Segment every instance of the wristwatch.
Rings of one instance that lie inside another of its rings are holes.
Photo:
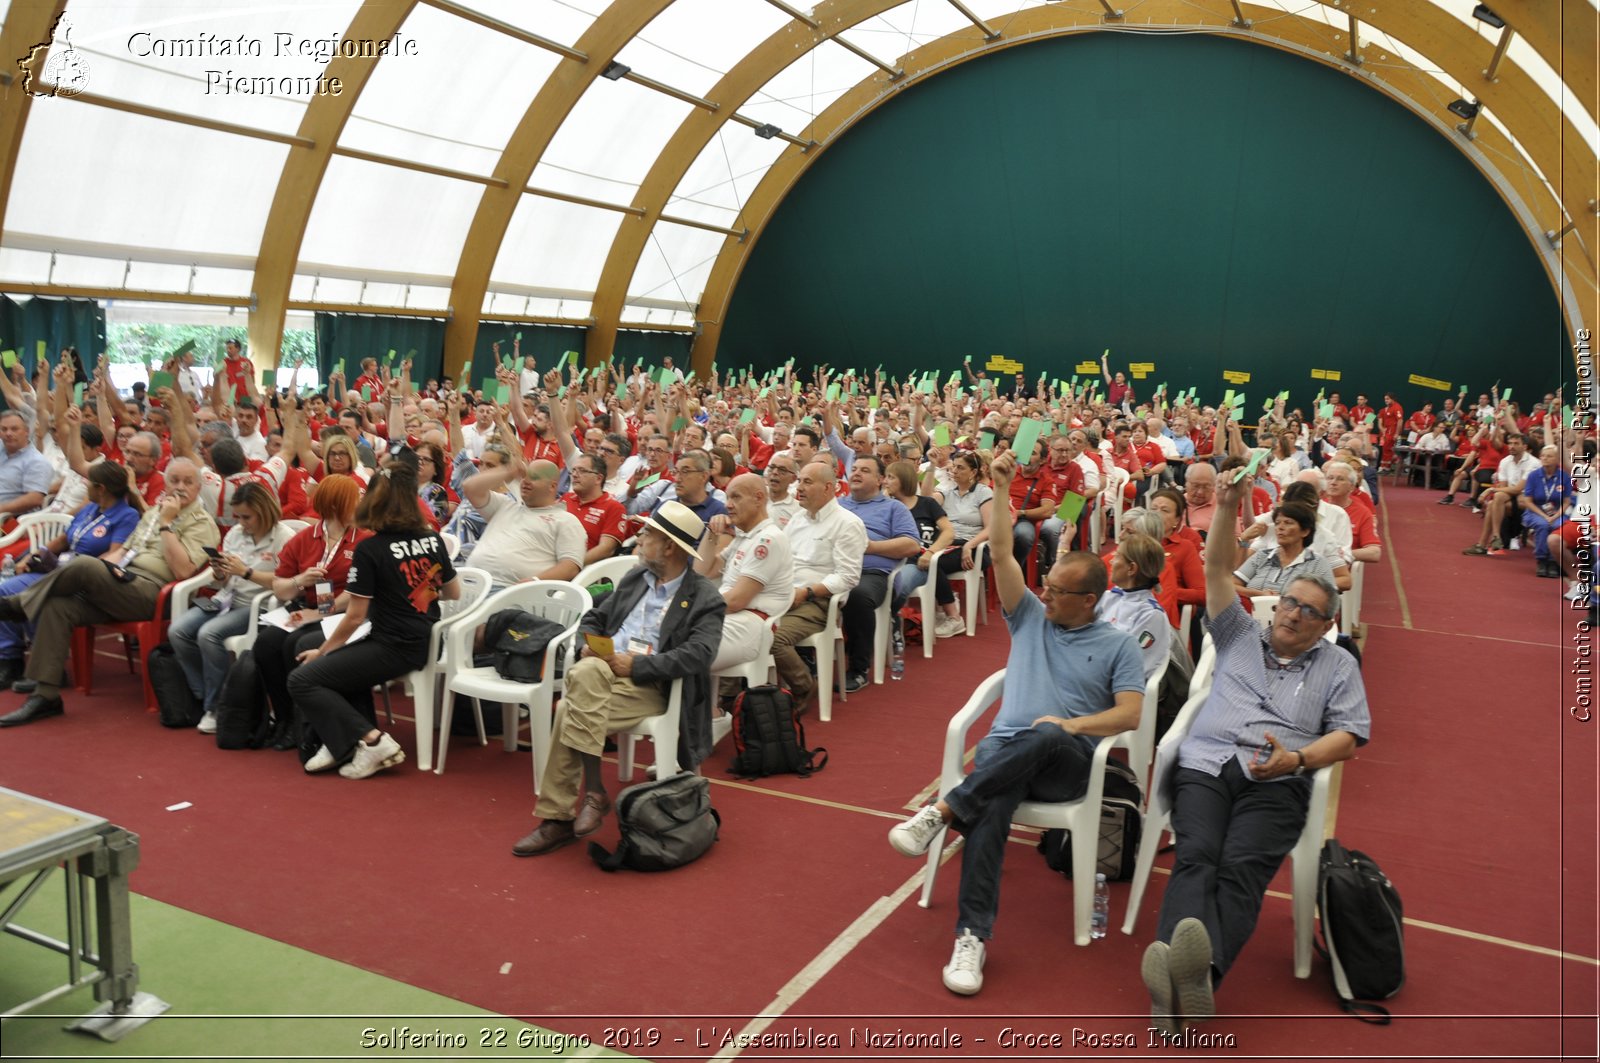
[[[1307,767],[1304,755],[1302,751],[1296,750],[1296,755],[1298,759],[1298,765],[1291,775],[1298,776],[1302,776],[1306,772]]]
[[[815,601],[815,595],[814,588],[810,586],[807,586],[806,591],[806,601],[809,603]]]
[[[174,525],[168,524],[158,527],[158,533],[171,532],[175,533]]]

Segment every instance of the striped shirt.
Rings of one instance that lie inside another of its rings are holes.
[[[1217,776],[1230,757],[1237,757],[1248,778],[1248,767],[1266,745],[1264,734],[1269,731],[1285,750],[1299,749],[1332,731],[1347,731],[1363,746],[1370,735],[1370,715],[1359,669],[1351,654],[1321,639],[1305,653],[1282,666],[1269,648],[1269,630],[1262,630],[1235,599],[1222,614],[1207,621],[1218,655],[1212,689],[1179,751],[1179,766]]]

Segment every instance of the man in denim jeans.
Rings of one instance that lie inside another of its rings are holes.
[[[965,834],[955,949],[942,974],[947,989],[968,996],[981,990],[986,946],[998,907],[999,878],[1012,814],[1023,800],[1068,801],[1083,796],[1096,740],[1138,726],[1145,682],[1139,650],[1130,636],[1095,618],[1096,604],[1107,588],[1107,571],[1100,559],[1086,552],[1065,553],[1045,576],[1043,602],[1028,591],[1012,550],[1012,523],[1008,505],[990,506],[989,527],[996,585],[1012,638],[1004,697],[994,724],[977,749],[974,770],[963,783],[888,832],[891,845],[905,856],[923,856],[943,827],[951,826]],[[1003,455],[990,468],[996,496],[1006,498],[1016,467],[1013,456]]]

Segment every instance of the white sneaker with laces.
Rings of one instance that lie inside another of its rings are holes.
[[[963,930],[956,940],[950,961],[943,969],[943,983],[948,990],[961,995],[974,995],[981,990],[983,982],[982,971],[986,956],[985,942],[969,931]]]
[[[327,746],[323,745],[318,750],[303,766],[303,770],[307,773],[318,773],[326,771],[334,767],[336,762],[333,755]]]
[[[339,769],[340,776],[349,779],[364,779],[382,770],[396,765],[404,761],[405,755],[398,742],[386,733],[382,733],[376,743],[370,745],[365,742],[358,742],[354,757]]]
[[[962,634],[965,630],[964,620],[959,616],[951,616],[945,615],[938,620],[935,626],[935,634],[937,638],[948,638]]]
[[[888,834],[890,844],[902,855],[915,858],[925,855],[938,834],[946,825],[936,806],[930,805],[924,807],[911,817],[891,828]]]
[[[1564,599],[1570,601],[1577,601],[1587,596],[1587,589],[1582,583],[1574,583],[1564,595]]]
[[[1521,538],[1513,538],[1509,544],[1509,548],[1514,551],[1523,549]]]
[[[205,734],[215,734],[217,730],[217,718],[216,713],[208,711],[203,714],[195,729],[200,733]]]

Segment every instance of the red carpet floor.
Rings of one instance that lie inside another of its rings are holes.
[[[136,705],[137,686],[114,658],[100,657],[94,697],[70,697],[66,717],[0,733],[0,784],[106,815],[144,838],[139,892],[486,1008],[592,1034],[631,1015],[664,1028],[666,1039],[640,1056],[705,1058],[763,1008],[781,1014],[767,1032],[920,1029],[961,1033],[960,1048],[871,1050],[910,1059],[955,1055],[1167,1054],[1069,1043],[1073,1032],[1144,1035],[1147,1001],[1137,972],[1166,880],[1154,877],[1136,937],[1113,935],[1084,949],[1071,944],[1070,886],[1020,843],[1009,852],[1001,912],[981,996],[955,998],[938,981],[950,948],[959,860],[946,864],[928,912],[901,896],[921,865],[894,855],[883,833],[935,779],[945,722],[981,678],[1003,664],[1007,641],[997,612],[976,638],[941,641],[931,662],[912,650],[905,682],[874,687],[836,706],[830,725],[807,718],[808,741],[829,748],[830,766],[816,777],[728,783],[725,747],[706,766],[725,828],[709,857],[673,874],[603,874],[577,846],[540,860],[513,860],[508,846],[532,825],[528,758],[456,738],[443,777],[406,768],[363,782],[301,775],[291,754],[219,751],[202,735],[164,731]],[[1559,585],[1532,577],[1529,557],[1462,558],[1475,531],[1468,513],[1431,505],[1435,496],[1405,489],[1388,492],[1388,525],[1406,605],[1387,562],[1367,572],[1365,673],[1374,711],[1374,740],[1344,772],[1336,817],[1339,837],[1379,859],[1406,899],[1409,978],[1388,1028],[1368,1027],[1340,1014],[1320,960],[1307,981],[1293,979],[1290,902],[1269,896],[1256,936],[1218,994],[1224,1016],[1202,1029],[1237,1040],[1223,1055],[1471,1058],[1593,1055],[1596,1002],[1596,726],[1571,719]],[[1068,1037],[1062,1049],[997,1044],[1004,1027]],[[746,1050],[745,1054],[838,1057],[847,1049]],[[1120,924],[1128,890],[1113,886],[1113,925]]]

